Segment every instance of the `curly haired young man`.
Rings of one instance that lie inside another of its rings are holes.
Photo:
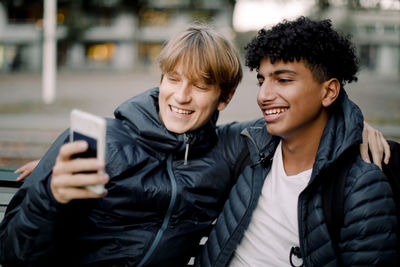
[[[258,103],[264,115],[266,126],[247,128],[237,142],[248,147],[252,163],[244,169],[232,191],[197,263],[201,266],[287,266],[291,264],[295,266],[392,266],[396,264],[396,226],[395,207],[390,186],[385,176],[376,165],[366,163],[357,157],[348,173],[344,190],[344,221],[340,230],[337,253],[329,234],[322,206],[322,183],[327,176],[324,171],[337,161],[339,157],[360,143],[362,137],[363,117],[359,108],[349,100],[343,88],[344,83],[357,80],[358,62],[354,47],[347,36],[343,36],[333,29],[330,20],[315,21],[302,17],[296,20],[282,22],[268,30],[262,29],[247,47],[246,64],[251,70],[256,69],[259,84]]]

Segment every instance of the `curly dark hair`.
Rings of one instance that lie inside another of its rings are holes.
[[[357,80],[356,75],[359,69],[359,60],[356,54],[356,50],[350,39],[350,35],[342,35],[333,29],[330,20],[314,21],[305,17],[301,17],[293,21],[289,21],[285,20],[268,30],[264,29],[260,30],[257,35],[245,48],[247,50],[246,57],[246,64],[251,70],[256,69],[258,72],[260,61],[264,58],[269,58],[272,64],[276,61],[283,60],[284,62],[303,61],[306,67],[310,69],[317,81],[322,82],[332,78],[337,78],[341,84],[349,83]]]

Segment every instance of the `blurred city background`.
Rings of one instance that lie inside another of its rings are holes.
[[[360,56],[362,69],[358,83],[346,85],[347,93],[363,110],[366,121],[381,130],[386,137],[400,140],[400,0],[219,0],[41,0],[0,0],[0,167],[15,168],[32,159],[40,158],[54,139],[69,123],[69,113],[72,108],[78,108],[104,116],[112,116],[114,110],[122,101],[159,84],[160,74],[156,60],[164,42],[174,34],[194,22],[212,23],[216,29],[234,42],[243,57],[245,46],[260,28],[275,24],[285,18],[291,19],[303,15],[318,19],[330,18],[337,29],[352,35]],[[229,107],[221,113],[219,123],[248,120],[260,116],[256,101],[257,88],[255,74],[245,69],[244,79]]]

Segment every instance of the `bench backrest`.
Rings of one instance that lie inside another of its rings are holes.
[[[2,220],[8,204],[13,196],[17,191],[18,189],[22,184],[22,182],[20,182],[16,181],[16,177],[17,178],[19,174],[15,174],[13,169],[1,168],[0,169],[0,223]]]

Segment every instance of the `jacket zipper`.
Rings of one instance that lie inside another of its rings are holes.
[[[184,135],[185,145],[185,152],[184,161],[184,165],[187,165],[187,162],[189,150],[189,139],[190,139],[189,135],[185,133]]]
[[[157,233],[155,238],[152,243],[149,249],[141,261],[138,265],[138,267],[140,267],[144,265],[149,259],[158,245],[170,221],[177,195],[177,186],[176,179],[172,171],[172,161],[173,157],[171,153],[168,157],[167,162],[167,169],[171,184],[171,197],[168,209],[164,218],[161,226]]]

